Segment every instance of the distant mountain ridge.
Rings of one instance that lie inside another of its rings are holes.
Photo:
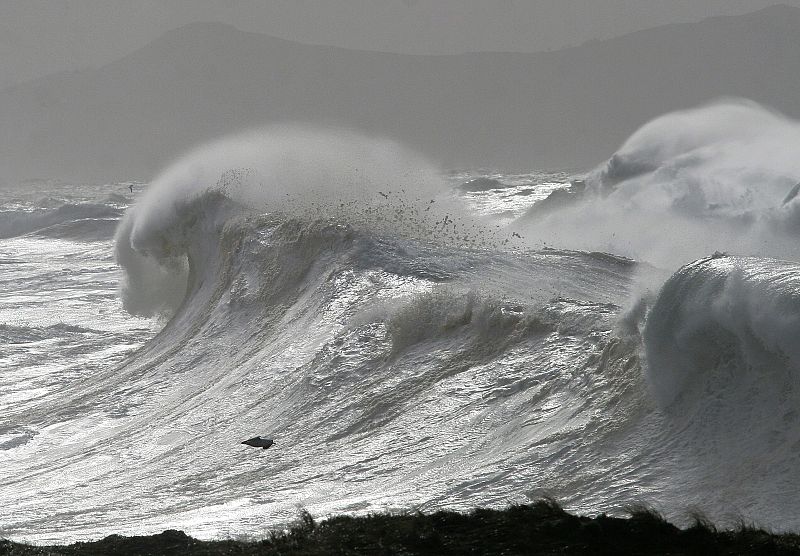
[[[773,107],[797,118],[800,114],[800,8],[774,6],[751,14],[711,18],[697,23],[674,24],[548,53],[480,53],[428,56],[393,54],[300,44],[215,23],[190,24],[170,32],[146,46],[102,68],[53,75],[0,91],[0,182],[33,177],[94,180],[149,179],[159,168],[195,144],[245,128],[290,121],[349,127],[396,138],[449,167],[548,168],[587,167],[603,160],[635,129],[651,118],[669,110],[692,107],[721,96],[743,96]]]

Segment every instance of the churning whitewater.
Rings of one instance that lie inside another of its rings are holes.
[[[0,347],[0,534],[15,539],[58,542],[178,528],[201,538],[257,534],[293,521],[302,507],[316,516],[370,511],[499,506],[552,495],[571,510],[619,512],[626,504],[645,503],[680,521],[696,509],[723,523],[742,518],[778,529],[800,529],[800,346],[799,160],[800,124],[746,101],[729,100],[656,119],[635,133],[610,159],[584,176],[561,173],[442,172],[426,159],[391,141],[347,132],[281,126],[230,137],[187,154],[149,183],[102,186],[27,183],[2,193]],[[276,440],[270,450],[253,450],[239,443],[260,434]]]

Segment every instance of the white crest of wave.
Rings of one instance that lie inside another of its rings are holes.
[[[445,190],[439,173],[432,164],[419,155],[390,140],[362,135],[347,130],[321,130],[288,125],[272,127],[225,138],[199,148],[180,159],[153,180],[143,197],[126,213],[116,235],[116,257],[127,274],[122,297],[129,311],[145,315],[174,310],[183,298],[188,273],[187,252],[197,248],[197,238],[205,230],[206,235],[220,229],[229,215],[220,205],[261,213],[283,213],[293,217],[312,219],[339,217],[346,223],[366,223],[373,226],[388,222],[390,214],[413,205],[417,215],[436,197],[440,207],[448,201],[437,197]]]
[[[538,212],[524,220],[528,238],[534,242],[546,242],[557,246],[610,252],[645,260],[670,269],[716,251],[724,251],[741,255],[768,255],[781,258],[797,258],[796,234],[800,202],[793,188],[800,180],[800,123],[748,101],[729,99],[695,109],[671,113],[649,122],[632,135],[607,162],[597,168],[586,177],[586,193],[574,196],[577,200],[547,213]]]

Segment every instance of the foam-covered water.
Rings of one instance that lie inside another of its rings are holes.
[[[777,529],[798,529],[797,370],[798,296],[794,184],[799,181],[797,124],[749,103],[734,101],[660,118],[641,129],[611,159],[583,178],[560,173],[463,172],[446,174],[402,145],[353,133],[279,127],[228,138],[186,155],[148,184],[94,186],[28,183],[2,193],[0,321],[0,533],[16,539],[63,542],[115,533],[150,533],[177,527],[199,537],[255,535],[293,520],[302,506],[315,515],[395,509],[496,506],[552,494],[574,510],[615,512],[630,503],[649,503],[676,520],[699,508],[716,520],[750,519]],[[274,447],[258,451],[238,443],[259,433],[275,437]]]

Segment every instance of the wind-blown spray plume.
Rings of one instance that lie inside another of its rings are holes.
[[[428,234],[434,229],[435,215],[458,211],[454,203],[442,198],[443,185],[434,167],[420,156],[389,140],[365,137],[351,132],[314,130],[284,125],[220,140],[191,152],[167,169],[153,181],[143,198],[125,216],[116,234],[116,258],[127,274],[123,295],[126,308],[133,312],[146,315],[175,309],[182,299],[189,271],[188,257],[205,248],[197,239],[201,236],[217,233],[234,214],[280,213],[293,218],[329,220],[374,231],[411,236]]]
[[[751,102],[740,100],[727,100],[695,109],[667,114],[648,123],[631,136],[610,159],[587,175],[585,193],[574,196],[575,201],[550,212],[535,211],[522,222],[529,237],[558,246],[597,250],[622,254],[671,268],[716,251],[724,251],[744,255],[768,255],[794,259],[798,253],[796,245],[797,212],[800,200],[789,194],[800,180],[800,124]]]

